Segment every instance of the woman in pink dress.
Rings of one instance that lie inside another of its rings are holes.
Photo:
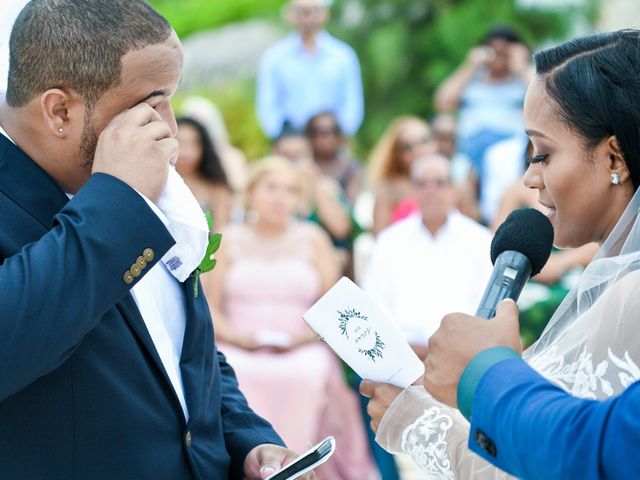
[[[318,470],[318,478],[365,480],[370,477],[371,465],[357,398],[344,382],[338,361],[327,347],[316,340],[314,334],[303,321],[301,316],[338,278],[338,260],[328,237],[318,226],[294,217],[301,199],[301,183],[296,170],[287,160],[273,157],[263,161],[255,167],[247,187],[248,224],[230,225],[223,231],[222,246],[217,255],[218,264],[205,284],[214,314],[217,341],[235,370],[242,390],[254,410],[272,423],[290,448],[302,452],[329,434],[336,436],[337,450],[333,458]]]

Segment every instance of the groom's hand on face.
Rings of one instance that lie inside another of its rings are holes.
[[[444,317],[438,330],[429,340],[425,364],[424,386],[437,400],[453,407],[457,407],[457,389],[460,378],[464,370],[475,355],[486,349],[497,346],[506,346],[521,354],[522,348],[519,333],[518,308],[513,300],[507,300],[500,303],[496,310],[496,316],[490,320],[459,313],[448,315]]]
[[[93,162],[92,173],[104,173],[109,174],[123,181],[155,203],[158,199],[165,186],[170,165],[175,165],[178,155],[179,146],[170,127],[152,107],[144,102],[115,116],[99,137]]]

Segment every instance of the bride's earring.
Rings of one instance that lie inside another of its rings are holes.
[[[611,175],[611,184],[616,185],[620,184],[620,175],[616,172],[612,172]]]

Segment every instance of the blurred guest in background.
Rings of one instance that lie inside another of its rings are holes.
[[[297,219],[296,214],[302,195],[302,184],[299,171],[287,159],[272,157],[256,165],[247,185],[248,224],[229,225],[223,232],[223,244],[218,255],[218,263],[205,285],[214,310],[217,338],[225,354],[233,364],[243,392],[254,409],[274,424],[290,447],[304,450],[324,436],[334,435],[340,447],[330,461],[318,470],[318,478],[333,479],[368,479],[371,469],[357,398],[344,382],[338,361],[325,345],[315,341],[315,336],[300,317],[337,280],[339,269],[335,253],[326,234],[313,223]]]
[[[436,151],[436,145],[432,138],[430,126],[419,117],[411,116],[404,116],[396,119],[391,123],[374,148],[369,158],[370,180],[374,193],[374,215],[372,231],[375,236],[384,228],[396,221],[406,217],[418,210],[418,206],[413,196],[413,190],[410,177],[410,169],[414,160],[428,153]]]
[[[523,115],[522,111],[526,87],[532,78],[533,72],[530,62],[530,52],[520,36],[514,29],[504,26],[496,26],[486,35],[482,45],[473,48],[468,54],[465,62],[439,87],[435,98],[436,108],[442,112],[458,112],[458,145],[460,150],[469,156],[482,187],[484,176],[482,161],[486,148],[492,144],[512,136],[524,130]]]
[[[285,131],[276,141],[273,150],[275,154],[289,159],[301,175],[303,187],[303,194],[298,213],[301,217],[309,220],[321,226],[329,235],[335,247],[339,249],[342,267],[345,272],[350,272],[350,254],[351,238],[356,226],[350,215],[350,207],[341,190],[339,183],[333,178],[323,173],[319,165],[314,162],[310,141],[302,134],[287,127]]]
[[[326,112],[312,116],[305,128],[305,133],[310,143],[314,160],[324,174],[336,180],[339,184],[346,199],[353,205],[360,189],[361,173],[360,165],[352,156],[338,121],[334,114]]]
[[[213,102],[206,98],[198,96],[190,96],[182,103],[181,108],[182,116],[189,117],[201,123],[206,129],[211,139],[214,148],[220,159],[228,179],[229,184],[233,191],[238,194],[244,191],[247,175],[247,159],[244,153],[230,143],[229,134],[222,115],[219,110]]]
[[[233,202],[233,195],[219,156],[215,150],[208,134],[203,125],[194,119],[183,117],[177,119],[178,129],[177,138],[180,145],[180,152],[176,167],[177,171],[183,178],[205,211],[211,213],[216,230],[228,223]]]
[[[528,151],[531,146],[524,130],[517,135],[495,143],[486,150],[483,161],[485,176],[482,190],[479,196],[479,202],[481,219],[484,224],[497,228],[496,221],[502,222],[510,212],[499,214],[500,204],[508,188],[515,184],[522,184],[522,178],[527,166]]]
[[[260,123],[267,136],[273,139],[279,136],[287,122],[297,130],[302,130],[312,115],[328,111],[335,115],[342,130],[348,136],[354,135],[360,126],[364,114],[362,85],[359,62],[352,48],[327,33],[323,28],[329,17],[329,0],[291,0],[285,8],[285,19],[297,30],[267,50],[260,62],[257,80],[257,112]]]
[[[451,311],[474,312],[492,271],[489,253],[492,235],[487,229],[457,211],[455,207],[456,196],[451,177],[450,160],[439,154],[431,154],[418,158],[411,167],[411,177],[420,211],[383,230],[377,238],[363,283],[363,288],[393,320],[398,322],[407,339],[420,358],[424,358],[428,339],[438,327],[444,314]]]
[[[278,137],[274,140],[272,150],[274,155],[284,157],[295,163],[308,160],[312,160],[313,154],[311,145],[309,141],[301,131],[294,128],[287,122]]]
[[[439,113],[431,122],[432,133],[437,147],[437,152],[450,159],[451,163],[451,174],[457,193],[458,198],[457,203],[458,209],[465,215],[475,220],[480,220],[479,209],[477,199],[477,179],[468,156],[457,149],[456,136],[456,120],[453,114],[447,113]]]

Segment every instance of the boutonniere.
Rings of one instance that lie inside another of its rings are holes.
[[[212,271],[218,261],[214,258],[214,254],[218,251],[223,236],[219,233],[214,233],[209,236],[209,240],[205,255],[199,266],[194,271],[192,275],[194,278],[194,298],[198,298],[199,282],[199,276],[203,273]],[[205,214],[210,232],[213,226],[213,218],[211,212]]]

